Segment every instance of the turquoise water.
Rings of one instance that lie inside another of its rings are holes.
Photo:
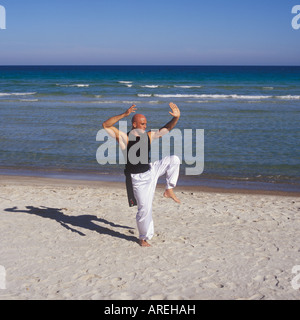
[[[149,128],[158,128],[170,120],[168,103],[172,101],[180,107],[182,114],[177,129],[204,129],[205,143],[205,161],[203,175],[188,177],[184,176],[184,162],[182,166],[181,181],[186,184],[208,184],[218,180],[229,185],[233,180],[246,184],[285,184],[284,188],[296,190],[300,190],[300,132],[299,128],[300,112],[300,67],[227,67],[105,66],[27,67],[0,67],[0,166],[3,172],[26,172],[57,174],[70,173],[79,177],[86,174],[114,177],[122,179],[122,167],[118,165],[100,166],[96,160],[96,152],[100,144],[96,139],[97,132],[101,129],[102,122],[111,116],[122,113],[133,103],[137,105],[139,113],[146,114]]]

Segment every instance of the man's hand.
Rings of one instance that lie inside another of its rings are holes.
[[[137,108],[136,109],[136,105],[132,105],[124,114],[126,117],[130,115],[131,113],[135,112]]]
[[[180,111],[176,104],[172,103],[169,104],[169,105],[172,110],[172,112],[169,112],[173,117],[178,118],[180,117]]]

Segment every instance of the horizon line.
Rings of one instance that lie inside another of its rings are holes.
[[[201,65],[195,64],[6,64],[4,65],[0,65],[0,67],[42,67],[47,66],[52,67],[50,66],[57,67],[61,66],[64,67],[89,67],[87,66],[96,67],[161,67],[217,67],[300,67],[300,65],[280,64],[251,64],[205,64]]]

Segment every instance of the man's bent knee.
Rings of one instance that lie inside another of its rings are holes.
[[[181,160],[180,159],[177,155],[173,155],[170,157],[173,164],[180,165],[181,164]]]

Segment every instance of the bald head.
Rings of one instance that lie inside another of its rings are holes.
[[[135,129],[139,129],[146,130],[147,124],[147,120],[145,116],[141,114],[135,114],[132,119],[132,128]]]
[[[145,119],[147,118],[143,115],[141,114],[135,114],[132,118],[132,124],[135,122],[137,122],[144,118]]]

